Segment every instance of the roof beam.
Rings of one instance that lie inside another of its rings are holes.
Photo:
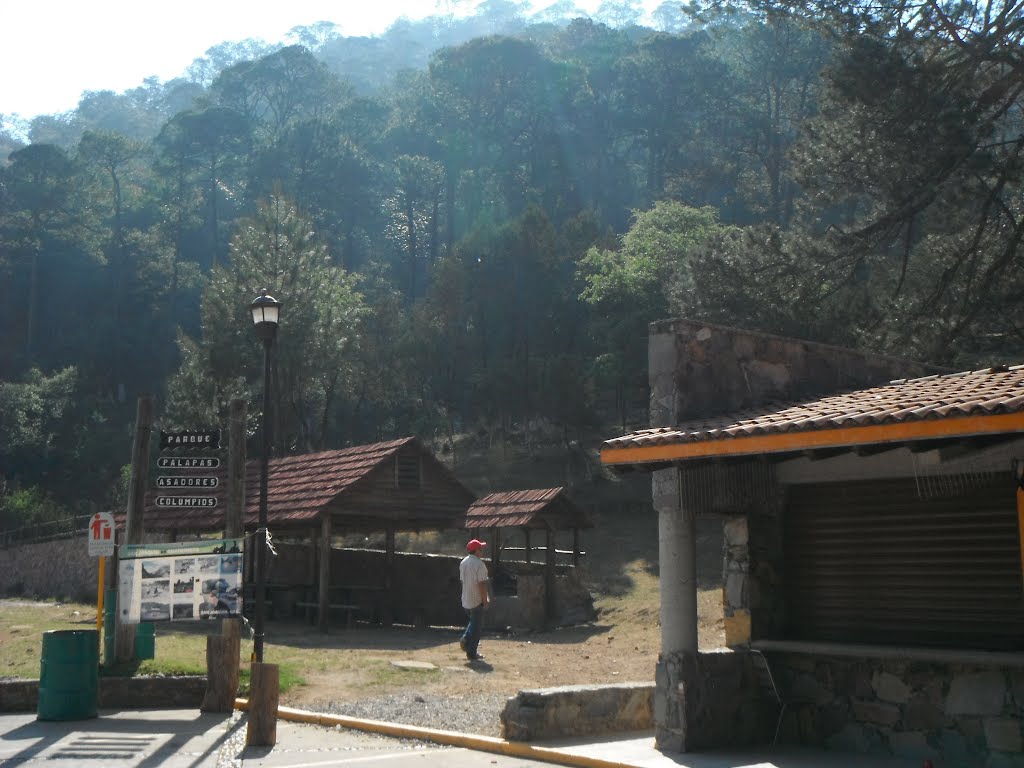
[[[1005,414],[926,420],[866,426],[722,438],[691,442],[674,442],[606,447],[601,450],[601,464],[667,465],[676,462],[703,458],[798,452],[811,449],[848,448],[873,444],[900,444],[913,441],[1005,434],[1024,431],[1024,411]]]

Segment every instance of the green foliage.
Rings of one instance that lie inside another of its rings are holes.
[[[323,443],[332,408],[347,384],[351,365],[350,351],[358,344],[360,326],[365,310],[353,278],[335,265],[308,221],[292,204],[277,195],[261,206],[257,216],[243,222],[232,242],[230,266],[214,270],[201,298],[202,336],[198,341],[181,336],[182,365],[169,386],[167,411],[170,419],[179,424],[219,424],[231,399],[262,392],[262,355],[260,345],[253,335],[249,304],[263,287],[284,304],[280,329],[273,350],[274,371],[272,387],[275,443],[290,450],[308,450]]]
[[[587,430],[641,423],[646,401],[647,323],[675,314],[938,361],[1011,362],[1024,352],[1022,242],[1021,40],[1018,5],[1000,0],[986,8],[948,2],[865,6],[840,0],[711,0],[682,20],[679,5],[663,4],[654,15],[663,34],[635,27],[636,2],[603,2],[594,21],[566,1],[549,6],[528,25],[521,3],[483,3],[472,16],[398,22],[379,39],[346,38],[318,25],[293,32],[309,49],[247,41],[213,47],[182,80],[146,83],[124,94],[90,92],[70,114],[33,120],[29,147],[0,135],[14,151],[0,167],[0,321],[0,414],[14,437],[0,452],[10,487],[42,489],[63,506],[122,503],[113,490],[128,455],[135,397],[164,393],[167,420],[181,425],[220,424],[230,398],[249,399],[253,434],[261,414],[262,350],[251,330],[247,304],[264,286],[285,304],[280,336],[273,347],[273,433],[277,451],[300,451],[409,434],[473,431],[506,436],[542,423],[568,446]],[[67,390],[36,372],[72,369],[77,383]]]
[[[0,530],[9,530],[63,520],[71,516],[71,511],[57,500],[43,490],[37,487],[31,487],[0,494]]]
[[[52,449],[64,414],[74,393],[77,380],[77,372],[72,366],[50,376],[45,375],[37,369],[30,369],[19,383],[0,381],[0,421],[5,425],[4,438],[0,451],[8,455],[28,454],[45,455]]]
[[[579,297],[592,308],[591,331],[598,337],[599,353],[593,360],[593,374],[601,387],[614,389],[621,419],[626,419],[624,409],[629,408],[629,390],[635,390],[644,381],[647,354],[646,341],[648,323],[668,317],[671,301],[686,314],[700,307],[693,264],[702,247],[710,238],[722,236],[726,229],[719,224],[717,212],[710,208],[695,209],[673,201],[660,201],[650,211],[634,211],[634,224],[624,236],[618,251],[592,247],[580,263],[579,275],[585,286]]]

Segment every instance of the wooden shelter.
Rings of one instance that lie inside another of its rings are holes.
[[[316,590],[319,626],[326,629],[331,587],[330,557],[332,536],[353,533],[385,533],[386,568],[382,589],[387,604],[394,561],[396,533],[459,528],[474,495],[414,437],[407,438],[322,452],[270,459],[268,471],[267,526],[271,536],[308,536],[316,555],[316,570],[310,574]],[[144,526],[147,531],[168,531],[174,539],[180,533],[208,533],[224,530],[225,483],[191,492],[219,499],[216,507],[158,507],[157,499],[169,493],[164,489],[150,491],[146,498]],[[246,466],[244,526],[247,533],[257,529],[259,509],[259,460],[249,460]],[[192,473],[224,478],[223,468],[196,470]]]
[[[572,564],[576,566],[581,556],[579,529],[594,527],[589,515],[569,498],[563,487],[556,488],[525,490],[493,493],[474,502],[467,511],[464,526],[468,530],[490,530],[492,563],[496,570],[501,558],[503,529],[518,529],[523,533],[525,560],[529,564],[532,560],[531,531],[541,531],[545,538],[545,612],[549,618],[553,615],[553,602],[556,558],[560,551],[556,549],[556,531],[571,531],[573,539]]]

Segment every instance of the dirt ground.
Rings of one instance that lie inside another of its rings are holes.
[[[324,635],[301,621],[273,622],[267,627],[268,661],[273,662],[275,656],[301,670],[304,684],[294,686],[280,696],[283,704],[300,708],[327,701],[351,701],[399,691],[460,696],[486,688],[489,692],[511,696],[524,689],[575,684],[602,684],[627,681],[653,681],[660,645],[660,601],[657,568],[657,523],[653,514],[597,519],[597,530],[589,535],[584,577],[593,598],[598,617],[592,624],[517,634],[485,632],[480,648],[486,662],[469,664],[457,645],[461,628],[357,627],[350,630],[340,628]],[[716,519],[698,520],[698,586],[699,642],[702,649],[724,646],[721,581],[721,523]],[[424,662],[433,666],[411,669],[394,666],[393,662]]]
[[[458,629],[450,628],[413,629],[404,627],[339,629],[325,636],[302,625],[289,622],[269,625],[267,661],[274,661],[274,643],[317,649],[322,666],[304,674],[305,684],[293,687],[281,696],[281,704],[300,708],[328,700],[350,700],[381,694],[381,689],[398,690],[409,688],[455,696],[476,692],[484,684],[490,692],[512,695],[523,689],[575,684],[590,684],[653,680],[660,639],[656,619],[647,625],[602,623],[520,635],[486,633],[479,649],[486,661],[469,664],[458,646]],[[702,621],[702,648],[720,644],[718,637],[721,621]],[[403,668],[391,662],[424,662],[435,667]],[[713,603],[718,595],[703,593],[702,602]]]

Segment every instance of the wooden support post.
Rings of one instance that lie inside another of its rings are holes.
[[[573,552],[572,563],[574,568],[578,567],[580,556],[580,531],[578,527],[573,527]]]
[[[324,512],[321,523],[320,554],[318,588],[318,629],[325,634],[328,629],[330,570],[332,530],[332,522],[329,512]]]
[[[382,624],[386,627],[392,626],[394,618],[393,605],[393,574],[395,562],[395,529],[393,524],[389,524],[386,529],[385,553],[386,557],[385,570],[385,598],[383,608]]]
[[[124,544],[142,544],[144,535],[144,524],[143,520],[145,492],[148,485],[151,434],[153,422],[153,400],[150,396],[139,397],[137,404],[136,428],[134,438],[126,514]],[[134,661],[136,624],[121,624],[122,606],[116,611],[115,656],[118,662],[129,662]]]
[[[308,585],[312,586],[316,584],[318,571],[318,547],[320,531],[315,528],[310,529],[309,546],[309,553],[306,576]],[[312,600],[312,594],[304,595],[304,600]]]
[[[276,746],[276,728],[279,697],[279,669],[277,665],[255,662],[251,666],[251,680],[246,741],[246,746]]]
[[[500,549],[501,545],[500,540],[500,529],[496,526],[491,528],[490,540],[491,554],[492,577],[500,562]]]
[[[221,623],[221,636],[207,636],[206,660],[207,664],[207,688],[200,710],[210,712],[232,712],[238,691],[240,667],[241,620],[237,618],[224,618]],[[228,438],[227,489],[224,538],[238,538],[244,535],[243,514],[245,501],[244,488],[245,464],[246,402],[237,398],[230,403]]]
[[[554,531],[549,528],[546,532],[546,555],[544,575],[545,591],[545,619],[548,623],[553,622],[556,616],[555,603],[555,572],[556,546]]]
[[[527,527],[523,529],[525,541],[525,561],[528,565],[532,563],[531,538],[531,530]]]
[[[234,634],[211,635],[207,637],[206,653],[207,675],[207,687],[199,710],[206,712],[233,712],[234,702],[238,692],[240,672],[239,664],[240,650],[240,636],[237,629]],[[233,623],[237,627],[238,619],[224,619],[224,628]]]

